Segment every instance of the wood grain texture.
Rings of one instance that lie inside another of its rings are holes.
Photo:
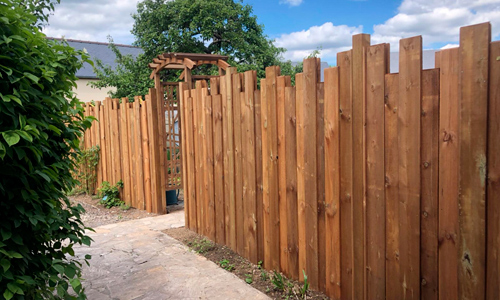
[[[366,217],[365,213],[366,177],[366,151],[364,130],[366,113],[365,83],[366,75],[366,50],[370,43],[370,36],[367,34],[357,34],[352,37],[353,46],[352,53],[352,125],[353,158],[352,161],[353,182],[352,196],[353,256],[353,299],[363,299],[365,292],[365,235]]]
[[[212,108],[213,116],[213,132],[214,154],[214,181],[215,211],[215,228],[216,236],[215,241],[220,244],[225,244],[225,213],[224,209],[225,205],[224,200],[224,186],[222,178],[224,172],[223,157],[223,148],[222,125],[223,120],[222,109],[222,95],[214,95],[213,98]]]
[[[386,284],[385,269],[386,236],[384,231],[379,228],[385,228],[385,209],[385,131],[384,127],[385,121],[384,113],[385,91],[386,56],[384,43],[367,48],[366,55],[366,166],[366,279],[366,299],[385,299],[385,288]]]
[[[299,237],[303,236],[305,245],[298,250],[305,252],[305,267],[304,269],[312,288],[319,288],[318,241],[318,214],[317,191],[317,155],[315,147],[317,140],[317,118],[316,114],[317,108],[317,102],[316,85],[318,81],[317,66],[317,62],[316,58],[304,59],[303,88],[297,91],[303,93],[302,101],[297,101],[297,163],[298,167],[297,188],[299,205],[303,206],[304,213],[302,220],[299,218]],[[303,281],[303,274],[299,274],[299,278]]]
[[[297,159],[297,200],[298,210],[297,214],[298,234],[298,259],[299,279],[303,280],[302,270],[306,271],[306,255],[307,251],[306,242],[306,232],[305,228],[306,216],[306,205],[304,193],[300,194],[299,191],[299,181],[303,186],[304,184],[305,171],[304,162],[300,157],[305,151],[305,145],[302,140],[303,136],[305,135],[304,130],[303,121],[305,77],[303,73],[296,74],[296,117]]]
[[[399,280],[403,288],[402,299],[420,299],[420,199],[421,185],[420,180],[421,176],[420,167],[420,134],[415,134],[420,131],[421,101],[422,36],[400,40],[399,77],[398,131],[399,161],[399,209],[400,243],[400,262],[401,272]]]
[[[459,48],[440,50],[439,61],[440,75],[439,146],[439,221],[438,237],[439,245],[438,255],[439,273],[438,294],[441,299],[448,297],[458,299],[458,256],[458,225],[459,163],[459,124],[460,120],[459,113],[460,102],[459,73]]]
[[[399,300],[403,292],[403,287],[399,284],[400,272],[401,274],[399,256],[400,250],[399,217],[399,169],[398,132],[398,120],[399,74],[386,74],[385,77],[385,183],[386,229],[386,299],[393,300]]]
[[[143,209],[145,208],[145,197],[144,178],[144,174],[143,163],[144,157],[141,144],[142,140],[141,124],[140,103],[138,100],[133,103],[132,109],[134,112],[134,132],[132,133],[134,136],[134,151],[136,154],[136,159],[135,164],[131,165],[135,170],[136,177],[133,177],[132,180],[134,186],[133,189],[137,191],[136,202],[136,208]]]
[[[257,222],[257,253],[258,261],[264,261],[264,237],[263,214],[263,170],[262,147],[262,140],[261,99],[261,90],[255,90],[254,95],[255,108],[254,112],[255,142],[255,159],[256,189],[256,208],[257,212],[256,216]],[[261,80],[261,87],[263,84]]]
[[[298,279],[300,271],[298,261],[299,250],[298,245],[298,219],[297,190],[297,148],[296,125],[296,91],[295,87],[285,87],[285,139],[286,143],[285,147],[286,163],[286,191],[287,213],[287,240],[288,262],[288,271],[292,279]]]
[[[339,82],[340,86],[339,90],[340,98],[340,160],[340,203],[341,249],[341,275],[342,299],[352,299],[353,295],[353,282],[352,276],[353,268],[352,211],[352,186],[353,182],[352,159],[353,142],[352,135],[352,100],[351,77],[351,67],[352,51],[337,53],[337,61],[339,68]]]
[[[332,299],[340,299],[341,295],[341,266],[340,247],[341,243],[340,230],[340,141],[340,127],[339,110],[340,106],[339,91],[339,67],[325,69],[324,127],[325,151],[325,219],[325,239],[326,243],[325,247],[326,261],[325,259],[326,291],[327,295]]]
[[[422,94],[421,139],[421,225],[420,229],[421,251],[420,263],[421,273],[421,299],[438,299],[438,192],[438,182],[439,132],[439,69],[432,69],[422,71]]]
[[[205,106],[204,110],[205,114],[204,126],[205,124],[204,133],[206,150],[205,173],[207,174],[206,181],[207,186],[206,191],[208,198],[206,217],[207,231],[207,237],[214,241],[216,238],[216,223],[215,200],[214,166],[214,152],[213,129],[213,115],[212,111],[213,103],[213,96],[207,95],[204,102]],[[208,93],[207,89],[204,93]]]
[[[144,183],[144,209],[151,212],[151,204],[152,200],[151,196],[151,182],[150,161],[149,152],[150,154],[149,145],[149,134],[148,130],[147,109],[147,105],[148,103],[144,101],[140,105],[140,110],[141,120],[140,124],[142,140],[141,141],[142,152],[143,154],[142,167],[144,174],[143,185]]]
[[[326,291],[326,264],[321,262],[326,262],[326,227],[325,194],[325,150],[324,107],[324,100],[325,86],[323,82],[318,82],[316,88],[316,165],[317,171],[316,175],[317,183],[317,211],[318,225],[317,229],[318,235],[318,286],[321,291]],[[320,65],[320,61],[318,57],[317,65]],[[319,72],[317,79],[319,81],[320,77]]]
[[[488,22],[482,24],[462,27],[460,31],[460,52],[459,56],[461,80],[460,132],[459,211],[459,238],[458,297],[464,299],[481,299],[485,298],[486,228],[486,174],[488,87],[489,46],[491,39],[491,26]]]
[[[277,78],[280,74],[280,67],[268,67],[266,70],[266,93],[267,117],[265,121],[267,126],[267,142],[265,150],[263,145],[263,160],[268,160],[267,167],[267,176],[264,172],[264,203],[268,203],[269,214],[268,219],[263,221],[269,225],[268,236],[265,235],[266,243],[265,252],[267,248],[270,256],[270,265],[267,265],[268,268],[278,270],[280,266],[280,253],[279,226],[280,222],[279,205],[279,192],[278,169],[278,150],[277,127]]]
[[[239,73],[234,73],[232,82],[233,86],[232,94],[233,92],[233,114],[234,156],[235,166],[234,170],[235,184],[235,198],[236,220],[236,249],[240,256],[244,254],[245,237],[244,232],[244,223],[243,200],[243,172],[242,149],[241,102],[240,98],[242,89],[242,85],[241,78]]]
[[[500,196],[500,139],[498,138],[500,135],[500,60],[496,59],[500,56],[500,42],[497,41],[490,44],[489,74],[488,133],[488,168],[487,205],[488,209],[487,216],[487,238],[486,279],[486,299],[500,299]]]
[[[188,89],[184,93],[184,98],[186,102],[186,124],[187,122],[186,131],[190,134],[187,134],[187,138],[185,142],[186,143],[188,156],[187,159],[187,163],[189,187],[188,189],[189,193],[189,216],[190,222],[189,222],[191,230],[198,231],[197,213],[198,199],[195,197],[197,196],[196,189],[196,173],[195,169],[196,161],[196,155],[194,141],[195,135],[194,124],[194,120],[195,116],[193,108],[193,99],[191,96],[192,91]]]

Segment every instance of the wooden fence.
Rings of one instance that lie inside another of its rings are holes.
[[[324,82],[320,82],[320,61],[316,58],[305,59],[303,73],[296,76],[296,86],[291,86],[291,77],[281,76],[279,67],[268,67],[258,90],[255,72],[236,73],[231,67],[225,76],[211,79],[209,85],[198,81],[194,90],[182,82],[179,88],[181,100],[183,174],[187,226],[221,244],[227,245],[254,263],[262,260],[266,269],[280,271],[292,278],[303,279],[302,270],[306,273],[313,288],[323,290],[333,299],[500,299],[500,42],[491,42],[491,27],[489,23],[461,28],[460,47],[439,51],[436,55],[436,69],[422,70],[422,37],[407,38],[400,41],[399,74],[389,74],[389,44],[370,45],[370,35],[362,34],[353,36],[353,49],[337,55],[337,66],[325,70]]]
[[[100,159],[97,172],[97,187],[101,186],[103,181],[107,181],[113,185],[122,180],[124,184],[121,194],[121,199],[130,206],[156,213],[166,213],[166,201],[165,197],[166,183],[165,150],[161,145],[167,145],[162,141],[165,137],[165,119],[163,110],[155,89],[151,89],[143,102],[141,97],[135,97],[134,102],[129,102],[127,98],[121,100],[108,98],[102,102],[98,101],[93,105],[86,103],[85,116],[94,116],[97,120],[90,129],[85,132],[84,139],[84,149],[99,145],[100,149]]]

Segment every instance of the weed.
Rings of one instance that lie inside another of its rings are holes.
[[[230,264],[230,261],[226,259],[224,259],[220,261],[219,264],[221,267],[230,272],[233,270],[234,270],[234,264]]]
[[[194,251],[200,254],[202,254],[210,251],[215,248],[214,247],[215,245],[210,240],[204,239],[200,239],[202,240],[196,240],[192,242],[188,243],[188,246]]]
[[[249,284],[252,284],[253,282],[253,278],[252,274],[246,274],[245,282]]]
[[[275,271],[273,271],[273,275],[271,279],[271,283],[273,284],[275,289],[279,291],[284,291],[285,289],[285,280],[283,276],[279,273]]]
[[[120,208],[122,211],[126,211],[130,209],[131,207],[131,206],[124,203],[123,202],[120,206]]]
[[[304,270],[302,270],[303,272],[304,280],[304,284],[300,290],[300,294],[301,298],[305,298],[307,292],[309,288],[309,284],[308,280],[307,275],[306,275]]]
[[[98,189],[99,193],[99,194],[102,198],[103,199],[99,202],[102,204],[107,208],[110,208],[114,206],[120,206],[124,203],[119,197],[119,189],[124,187],[123,186],[123,182],[121,180],[117,182],[115,186],[111,186],[109,182],[105,181],[102,182],[102,186]]]
[[[258,269],[262,269],[262,267],[263,261],[259,261],[257,267],[258,265]]]
[[[262,281],[266,281],[270,278],[269,277],[266,271],[265,270],[261,270],[261,272],[260,276],[262,280]]]

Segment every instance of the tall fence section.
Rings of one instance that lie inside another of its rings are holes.
[[[320,62],[318,58],[306,59],[293,87],[289,76],[281,76],[279,67],[268,67],[258,90],[255,72],[236,73],[234,68],[228,69],[226,75],[196,84],[194,90],[184,83],[180,83],[181,104],[183,175],[187,227],[221,244],[225,244],[254,263],[262,260],[266,269],[280,271],[292,278],[303,280],[303,269],[312,287],[324,291],[333,299],[456,299],[500,299],[500,42],[491,42],[490,23],[460,28],[460,47],[438,51],[436,55],[436,69],[422,70],[422,37],[407,38],[400,41],[399,74],[389,74],[389,44],[370,45],[370,35],[362,34],[353,36],[353,49],[337,54],[337,66],[325,70],[324,82],[320,82]]]
[[[90,129],[85,132],[84,139],[84,147],[88,148],[99,145],[100,149],[100,158],[97,170],[97,187],[101,186],[103,181],[108,181],[112,186],[121,180],[124,184],[121,192],[121,198],[127,204],[133,207],[155,213],[166,213],[166,200],[165,192],[168,188],[167,183],[168,170],[170,165],[166,158],[167,151],[164,102],[158,101],[159,97],[156,89],[150,89],[149,94],[145,96],[145,101],[140,97],[135,97],[134,102],[129,102],[128,98],[116,99],[107,98],[103,101],[96,101],[94,106],[86,102],[85,116],[94,116],[97,120]]]

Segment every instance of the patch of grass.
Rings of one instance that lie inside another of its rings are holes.
[[[131,207],[131,206],[124,203],[123,202],[120,206],[120,208],[122,211],[126,211],[130,209]]]
[[[284,291],[285,289],[285,280],[282,274],[276,271],[273,271],[273,275],[271,278],[271,282],[274,286],[275,289],[279,291]]]
[[[214,249],[215,245],[214,243],[207,239],[203,238],[203,239],[192,241],[194,242],[189,242],[188,245],[189,246],[191,250],[195,251],[197,253],[202,254],[210,251]]]
[[[253,275],[251,274],[246,274],[245,277],[246,275],[245,282],[248,284],[252,284],[253,282]]]

